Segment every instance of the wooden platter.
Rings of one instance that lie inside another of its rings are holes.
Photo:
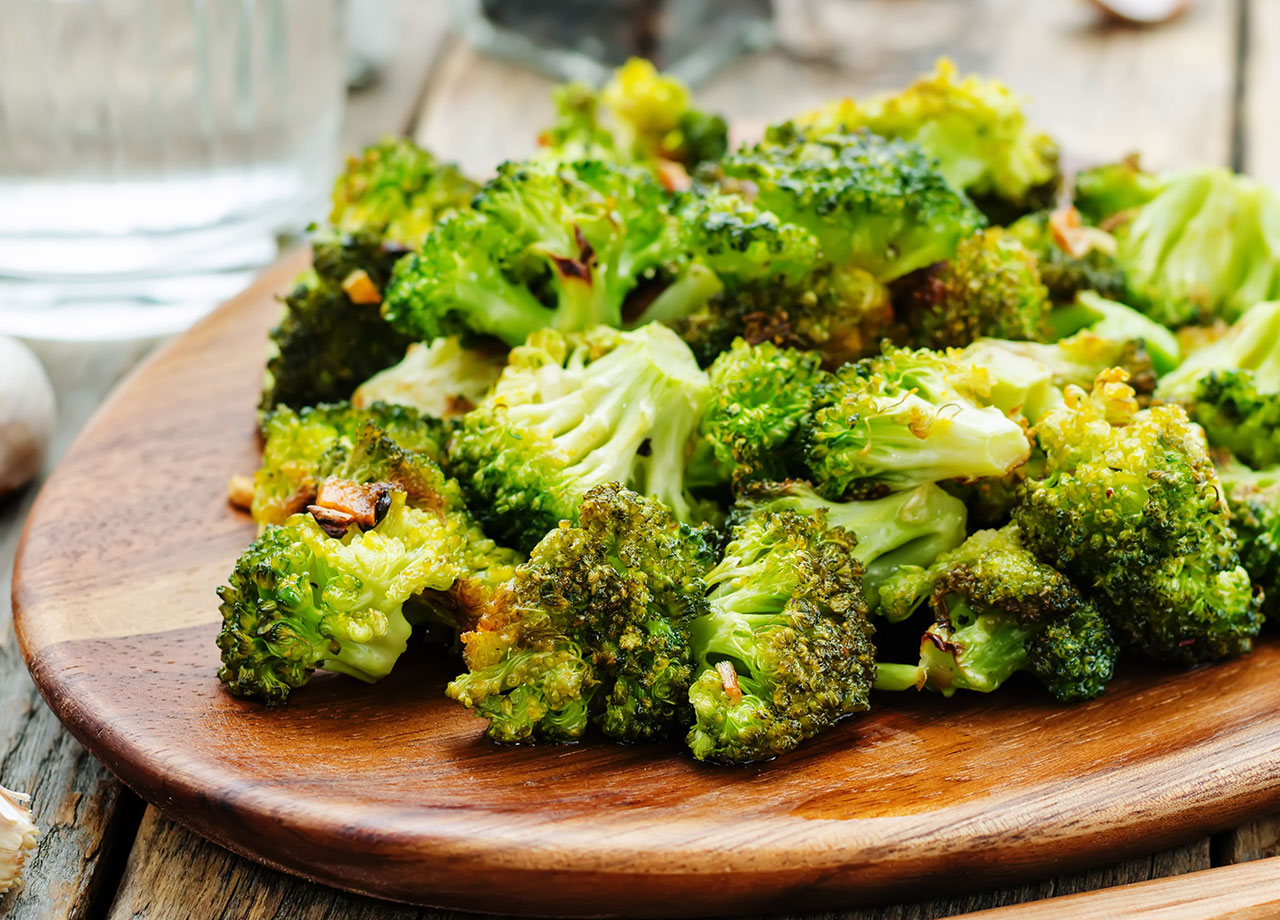
[[[848,722],[778,762],[731,769],[698,765],[680,747],[623,747],[596,741],[565,747],[497,748],[482,737],[482,723],[441,695],[455,665],[413,649],[390,679],[372,688],[325,674],[275,713],[228,697],[216,681],[218,613],[214,591],[254,533],[250,521],[225,505],[226,478],[256,466],[254,415],[264,335],[278,311],[273,299],[303,262],[298,253],[138,369],[101,409],[44,487],[28,520],[13,579],[16,629],[31,672],[49,705],[80,741],[150,803],[211,840],[274,867],[343,888],[428,905],[528,914],[686,916],[830,906],[985,887],[1107,862],[1225,829],[1280,803],[1280,643],[1267,640],[1251,657],[1194,673],[1128,666],[1101,701],[1062,709],[1030,687],[990,697],[885,696],[869,716]]]

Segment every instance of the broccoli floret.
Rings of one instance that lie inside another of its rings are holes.
[[[1028,670],[1060,701],[1082,701],[1100,696],[1113,673],[1118,650],[1106,620],[1063,574],[1043,563],[1023,546],[1016,526],[976,532],[959,547],[942,555],[929,568],[905,567],[881,588],[883,612],[891,619],[904,619],[928,599],[936,621],[923,636],[918,666],[880,664],[877,688],[904,689],[908,686],[926,686],[950,697],[958,688],[990,693],[1017,671]]]
[[[852,491],[899,490],[948,479],[971,479],[1005,475],[1025,462],[1032,448],[1021,424],[983,399],[993,391],[987,370],[962,359],[956,354],[888,347],[883,355],[845,366],[819,387],[815,407],[802,432],[806,464],[810,477],[824,497],[839,499]]]
[[[613,481],[664,502],[682,522],[698,522],[710,511],[688,496],[685,468],[701,414],[710,397],[708,379],[682,341],[664,325],[652,324],[627,333],[601,327],[572,339],[552,330],[543,330],[511,353],[510,361],[487,400],[464,417],[448,448],[449,467],[462,482],[474,513],[493,536],[522,549],[529,549],[562,519],[573,520],[580,500],[594,487]]]
[[[218,589],[224,623],[217,640],[224,664],[218,675],[234,695],[256,698],[271,706],[280,705],[320,667],[373,682],[387,675],[405,648],[412,627],[404,612],[405,601],[428,589],[445,591],[468,572],[463,561],[467,535],[457,530],[458,519],[409,506],[403,492],[386,490],[385,511],[372,527],[347,527],[340,536],[331,536],[311,515],[297,514],[282,526],[270,526],[238,559],[228,584]]]
[[[752,483],[741,493],[730,515],[729,525],[757,511],[793,511],[802,515],[823,514],[831,526],[842,528],[857,539],[851,555],[866,569],[862,579],[862,593],[871,612],[878,611],[880,586],[902,566],[929,566],[941,554],[960,545],[966,537],[966,509],[963,503],[932,483],[875,499],[836,502],[822,499],[806,481],[787,481]]]
[[[562,160],[601,158],[657,167],[672,162],[690,170],[701,162],[719,159],[727,150],[727,127],[723,117],[694,108],[688,88],[675,78],[658,72],[650,61],[633,58],[617,69],[608,83],[599,91],[579,82],[559,86],[554,93],[557,115],[554,124],[538,138],[548,155]]]
[[[451,683],[447,694],[489,720],[488,734],[497,741],[567,741],[579,738],[591,723],[615,740],[632,741],[664,737],[688,718],[686,697],[693,675],[693,659],[689,646],[689,623],[707,611],[703,576],[714,560],[705,535],[677,521],[662,504],[610,483],[590,490],[578,511],[576,527],[565,522],[544,537],[489,607],[476,630],[463,637],[469,671]]]
[[[1012,514],[1026,544],[1043,561],[1060,570],[1095,598],[1118,638],[1153,658],[1190,664],[1248,652],[1263,620],[1246,571],[1240,566],[1226,504],[1201,431],[1179,407],[1161,406],[1139,411],[1134,391],[1123,382],[1123,371],[1101,374],[1091,393],[1068,386],[1065,404],[1039,420],[1035,430],[1046,459],[1043,477],[1026,482],[1022,501]]]
[[[1182,361],[1182,349],[1177,336],[1166,327],[1124,304],[1105,298],[1093,291],[1083,291],[1076,295],[1074,303],[1054,309],[1048,316],[1054,339],[1062,339],[1086,331],[1102,339],[1117,343],[1132,342],[1149,356],[1154,373],[1163,375],[1173,370]]]
[[[1069,385],[1090,389],[1099,374],[1112,368],[1122,368],[1129,376],[1129,383],[1138,393],[1149,396],[1156,386],[1156,378],[1151,357],[1142,343],[1132,339],[1103,337],[1087,330],[1051,343],[1024,342],[999,339],[979,339],[962,352],[963,359],[987,369],[991,378],[993,391],[989,401],[1009,411],[1015,408],[1033,424],[1044,412],[1062,402],[1062,389]]]
[[[824,379],[817,353],[779,348],[769,343],[753,345],[739,339],[708,368],[711,398],[702,419],[699,431],[713,455],[712,459],[720,479],[740,484],[757,479],[783,479],[801,466],[796,435],[813,405],[815,386]]]
[[[952,259],[919,270],[896,282],[894,292],[895,308],[910,330],[912,345],[931,348],[964,347],[982,335],[1015,340],[1043,341],[1047,336],[1048,293],[1040,278],[1035,257],[1018,241],[997,227],[961,240]]]
[[[1231,450],[1250,466],[1261,467],[1280,463],[1280,300],[1255,305],[1217,341],[1192,353],[1176,370],[1161,379],[1155,393],[1158,398],[1184,405],[1192,419],[1204,427],[1211,445]]]
[[[710,612],[693,621],[689,632],[699,674],[688,694],[697,720],[687,739],[697,759],[736,763],[770,758],[790,750],[847,715],[866,709],[875,665],[872,632],[858,584],[862,570],[851,554],[855,538],[840,528],[829,526],[822,511],[811,514],[757,509],[742,516],[734,527],[722,561],[706,575]]]
[[[1040,277],[1054,303],[1071,303],[1081,291],[1093,291],[1104,297],[1116,299],[1125,297],[1127,289],[1125,276],[1114,256],[1116,245],[1114,237],[1097,227],[1084,225],[1078,210],[1067,207],[1051,211],[1043,210],[1026,215],[1009,226],[1007,232],[1029,250],[1037,260]]]
[[[1280,610],[1280,466],[1255,471],[1229,456],[1221,459],[1216,465],[1231,511],[1233,528],[1238,536],[1241,562],[1255,585],[1263,589],[1266,612],[1269,616]]]
[[[376,374],[357,387],[350,400],[355,407],[364,408],[376,402],[410,407],[425,415],[446,419],[465,414],[480,402],[498,377],[505,362],[505,350],[500,348],[464,346],[458,336],[410,345],[404,357],[399,363]]]
[[[393,329],[380,315],[381,292],[404,250],[384,243],[374,234],[345,235],[321,234],[312,241],[312,268],[301,275],[284,299],[284,309],[279,323],[270,331],[267,362],[259,409],[266,413],[283,404],[294,408],[349,398],[358,383],[400,359],[411,340]]]
[[[338,455],[334,447],[349,448],[364,425],[371,422],[405,449],[421,452],[433,460],[439,460],[447,433],[445,425],[438,420],[421,415],[413,409],[376,403],[362,409],[353,408],[349,403],[334,403],[294,410],[282,407],[269,414],[263,423],[264,443],[261,465],[254,475],[254,492],[251,509],[254,520],[260,527],[281,523],[313,503],[320,480],[333,471],[328,467]]]
[[[1100,214],[1103,225],[1114,234],[1117,245],[1116,256],[1127,277],[1128,293],[1124,300],[1166,325],[1175,326],[1221,317],[1232,322],[1255,303],[1280,297],[1280,195],[1259,182],[1221,168],[1200,168],[1154,177],[1136,196],[1116,195],[1110,205],[1127,205],[1122,211]]]
[[[1120,161],[1080,171],[1073,178],[1073,200],[1075,206],[1086,220],[1093,224],[1099,224],[1123,213],[1142,207],[1163,191],[1164,186],[1161,179],[1147,172],[1142,167],[1135,153]]]
[[[864,132],[845,134],[807,132],[791,123],[770,127],[765,141],[724,157],[713,174],[723,188],[740,190],[757,207],[812,233],[818,240],[827,261],[837,266],[858,268],[870,273],[876,281],[887,282],[952,255],[958,241],[979,229],[985,222],[981,214],[938,173],[935,161],[914,144],[890,140]]]
[[[479,186],[464,176],[454,164],[441,163],[430,153],[404,137],[387,137],[348,158],[346,170],[335,181],[330,223],[343,233],[364,233],[411,248],[417,248],[435,223],[448,213],[466,208]]]
[[[957,78],[957,69],[949,59],[940,58],[932,75],[921,77],[900,93],[877,96],[863,101],[840,100],[801,117],[799,123],[818,132],[868,130],[882,136],[913,141],[940,162],[940,169],[950,184],[970,194],[1003,223],[1005,217],[1039,207],[1052,200],[1059,179],[1057,145],[1047,136],[1029,129],[1019,99],[1002,83],[972,75]]]
[[[544,326],[574,332],[595,324],[622,326],[624,298],[641,282],[682,263],[684,255],[664,190],[644,173],[595,161],[571,163],[509,162],[477,194],[471,211],[458,213],[436,225],[419,252],[398,263],[387,290],[383,311],[395,328],[422,341],[467,332],[492,335],[515,347]]]

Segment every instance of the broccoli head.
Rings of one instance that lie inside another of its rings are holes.
[[[823,495],[834,500],[848,494],[900,489],[943,480],[1003,476],[1024,463],[1032,450],[1022,424],[985,400],[993,390],[988,370],[962,359],[958,353],[888,348],[882,355],[844,366],[818,388],[814,411],[805,423],[802,437],[809,476]]]
[[[804,516],[823,515],[831,526],[840,528],[857,538],[850,553],[865,569],[861,582],[864,599],[872,612],[878,611],[880,587],[902,566],[929,566],[943,553],[960,545],[966,537],[966,509],[963,503],[932,483],[879,498],[848,501],[829,501],[818,495],[808,483],[796,480],[751,483],[740,495],[730,514],[729,526],[757,511],[790,511]]]
[[[1182,349],[1177,335],[1163,325],[1124,304],[1105,298],[1093,291],[1083,291],[1077,294],[1074,303],[1056,308],[1050,313],[1049,324],[1057,340],[1087,332],[1100,339],[1114,343],[1132,343],[1149,357],[1152,371],[1163,376],[1173,370],[1182,361]],[[1121,365],[1121,361],[1112,361],[1112,365]]]
[[[1007,339],[1041,341],[1047,337],[1048,294],[1041,281],[1035,257],[1013,237],[997,227],[961,240],[952,259],[916,271],[894,284],[895,307],[910,330],[913,345],[932,348],[964,347],[980,336],[990,336]]]
[[[450,212],[466,208],[479,186],[462,175],[454,164],[442,164],[429,152],[403,137],[387,137],[348,158],[346,169],[335,182],[330,222],[339,232],[354,234],[364,233],[416,249],[436,222]]]
[[[382,317],[379,306],[387,280],[404,250],[370,234],[321,234],[312,241],[312,268],[297,278],[291,291],[285,296],[282,317],[270,333],[260,410],[267,413],[281,405],[295,408],[349,398],[357,385],[373,374],[399,361],[411,340],[393,329]]]
[[[1114,237],[1097,227],[1085,225],[1077,209],[1068,207],[1050,211],[1044,210],[1023,216],[1008,227],[1007,232],[1033,254],[1037,261],[1040,277],[1053,303],[1071,303],[1081,291],[1093,291],[1106,298],[1123,298],[1127,291],[1125,275],[1115,258],[1116,243]]]
[[[507,162],[476,196],[471,210],[455,214],[436,226],[421,249],[398,264],[388,287],[383,311],[394,327],[420,341],[469,332],[495,336],[513,347],[544,326],[572,332],[597,324],[622,326],[624,298],[642,281],[674,270],[685,258],[664,190],[643,172],[586,159],[575,163]]]
[[[410,345],[404,357],[399,363],[376,374],[357,387],[350,400],[356,408],[365,408],[377,402],[410,407],[427,416],[448,419],[465,414],[481,401],[497,378],[505,361],[505,349],[489,347],[469,347],[462,344],[460,337],[453,336]]]
[[[1256,304],[1217,341],[1192,353],[1177,369],[1161,379],[1155,393],[1158,398],[1183,405],[1193,420],[1203,426],[1212,445],[1231,450],[1250,466],[1259,467],[1280,463],[1280,300]]]
[[[584,496],[596,486],[613,481],[663,501],[681,521],[697,522],[708,510],[688,495],[685,470],[699,421],[710,394],[707,375],[698,367],[686,345],[664,325],[652,324],[626,333],[602,327],[573,338],[545,329],[511,352],[510,361],[487,399],[463,418],[447,449],[450,469],[461,480],[474,513],[495,537],[528,550],[561,520],[573,520]]]
[[[1280,466],[1255,471],[1229,456],[1224,456],[1216,465],[1231,511],[1233,528],[1238,536],[1241,562],[1255,585],[1263,589],[1266,611],[1269,616],[1280,609]]]
[[[1073,202],[1083,218],[1091,224],[1098,224],[1109,221],[1115,217],[1140,208],[1161,193],[1164,187],[1162,179],[1143,170],[1137,155],[1133,154],[1119,161],[1080,171],[1073,178]]]
[[[874,647],[859,584],[862,569],[851,554],[855,538],[840,528],[829,526],[822,510],[811,514],[757,509],[738,517],[721,562],[707,574],[709,612],[693,621],[689,632],[698,675],[688,695],[696,720],[687,740],[697,759],[734,763],[766,759],[788,751],[847,715],[866,709],[874,670]]]
[[[1059,178],[1057,145],[1047,136],[1028,128],[1020,100],[1002,83],[972,75],[957,78],[956,65],[942,57],[931,75],[923,76],[899,93],[878,96],[861,101],[843,99],[800,117],[799,124],[819,133],[867,130],[881,136],[912,141],[939,161],[941,172],[951,185],[971,195],[999,218],[1040,207],[1052,200]]]
[[[1057,699],[1068,703],[1098,697],[1112,676],[1118,649],[1105,618],[1060,572],[1042,562],[1021,544],[1016,526],[978,532],[927,568],[904,567],[883,586],[881,598],[885,614],[894,619],[903,619],[927,599],[936,619],[922,638],[919,665],[880,664],[876,686],[882,690],[925,686],[949,696],[959,689],[992,692],[1017,671],[1029,671]]]
[[[489,720],[489,736],[507,742],[534,740],[565,741],[579,738],[591,723],[615,740],[632,741],[664,737],[687,719],[687,697],[695,663],[689,645],[689,624],[707,610],[703,577],[714,560],[705,534],[677,521],[662,504],[610,483],[591,489],[576,514],[577,525],[562,524],[546,535],[491,603],[476,629],[463,637],[468,671],[450,684],[447,694]]]
[[[701,162],[719,159],[727,150],[727,127],[723,117],[695,108],[687,87],[676,78],[659,73],[651,62],[635,57],[616,70],[611,79],[598,91],[582,83],[568,83],[555,90],[556,120],[538,139],[548,155],[565,161],[591,157],[656,167],[672,162],[689,171]]]
[[[1043,476],[1027,482],[1013,517],[1028,548],[1092,594],[1118,637],[1153,658],[1192,664],[1249,651],[1262,621],[1247,573],[1239,564],[1227,507],[1201,431],[1179,407],[1163,406],[1139,411],[1134,391],[1123,382],[1123,371],[1101,374],[1091,393],[1068,386],[1065,403],[1036,422],[1036,435],[1046,458]]]

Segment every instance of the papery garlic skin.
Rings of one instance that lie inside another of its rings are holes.
[[[35,848],[38,832],[30,812],[26,806],[29,796],[0,787],[0,894],[8,892],[19,879],[28,852]]]
[[[28,348],[14,339],[0,337],[0,498],[26,484],[40,471],[54,432],[56,414],[53,388],[41,364]]]

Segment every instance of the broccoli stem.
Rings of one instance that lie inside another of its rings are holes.
[[[722,290],[723,285],[718,276],[711,269],[695,263],[672,283],[646,308],[635,324],[642,325],[649,322],[661,322],[667,324],[691,314],[710,301],[713,296]]]
[[[876,678],[873,685],[874,689],[889,691],[904,691],[910,689],[921,689],[926,675],[919,665],[884,663],[878,662],[876,666],[877,670]]]

